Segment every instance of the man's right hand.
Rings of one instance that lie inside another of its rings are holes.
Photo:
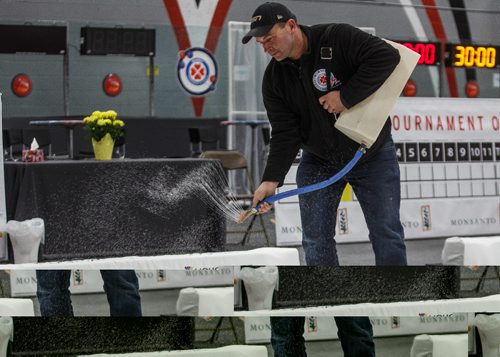
[[[275,194],[276,189],[278,186],[279,182],[269,181],[263,181],[260,185],[255,192],[253,198],[252,207],[256,207],[256,205],[267,197],[271,196],[271,195]],[[261,214],[268,212],[273,206],[265,202],[260,205],[258,213]]]

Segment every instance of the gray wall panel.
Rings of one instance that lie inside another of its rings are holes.
[[[163,0],[12,0],[0,2],[0,24],[67,24],[68,30],[70,87],[69,100],[69,114],[78,115],[87,113],[97,108],[112,107],[124,116],[149,115],[149,78],[145,75],[149,65],[148,58],[80,56],[80,28],[87,25],[113,27],[117,26],[137,28],[145,27],[156,30],[156,55],[154,60],[160,74],[155,77],[155,115],[159,117],[194,117],[194,111],[190,96],[179,85],[177,78],[178,45]],[[62,56],[0,55],[0,90],[4,95],[4,116],[49,115],[64,115],[62,84]],[[415,39],[416,35],[402,6],[396,1],[354,1],[331,0],[315,1],[283,0],[284,4],[290,7],[299,17],[299,22],[306,24],[333,22],[346,22],[358,26],[375,27],[378,36],[401,40]],[[227,53],[227,21],[248,21],[254,10],[262,1],[258,0],[233,0],[228,13],[214,54],[218,65],[218,79],[215,91],[206,95],[203,110],[203,117],[223,117],[227,116],[228,86]],[[500,13],[500,0],[466,0],[472,35],[476,42],[499,44],[498,17]],[[33,92],[27,99],[14,98],[10,88],[11,77],[19,72],[30,72],[33,82]],[[124,86],[123,91],[119,96],[111,98],[104,95],[101,88],[103,79],[107,72],[117,73],[122,79]],[[447,0],[438,0],[436,3],[450,41],[457,39],[457,30]],[[481,97],[499,97],[499,88],[493,88],[494,70],[478,70]],[[415,70],[419,96],[433,95],[429,69],[422,67]],[[418,16],[430,41],[435,40],[434,32],[420,1],[413,0]],[[462,70],[456,70],[459,89],[465,85],[465,76]],[[448,86],[443,75],[443,94],[448,96]],[[200,28],[199,35],[205,34],[206,28]],[[53,85],[45,85],[48,80]]]
[[[48,55],[26,55],[22,56],[4,54],[0,56],[0,92],[2,92],[3,112],[3,117],[15,116],[19,113],[26,112],[32,113],[38,116],[60,115],[64,115],[63,96],[63,61],[62,56]],[[28,96],[21,98],[14,95],[11,89],[11,83],[13,78],[20,73],[25,73],[29,75],[32,85],[32,91]]]

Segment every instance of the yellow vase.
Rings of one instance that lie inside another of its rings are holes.
[[[96,140],[92,138],[92,142],[95,158],[97,160],[111,160],[114,146],[114,141],[108,132],[101,140],[97,141]]]

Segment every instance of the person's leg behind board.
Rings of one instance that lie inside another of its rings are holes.
[[[344,353],[344,357],[375,357],[375,346],[373,340],[373,332],[371,323],[368,317],[357,316],[355,317],[335,317],[335,321],[338,329],[338,334]]]
[[[104,287],[110,308],[110,316],[142,316],[141,301],[139,291],[139,285],[137,276],[134,270],[101,270],[101,275],[104,282]]]
[[[271,342],[275,357],[307,357],[305,346],[305,341],[303,336],[305,319],[304,317],[276,317],[270,316],[271,324]]]
[[[369,236],[375,255],[375,264],[398,266],[407,265],[406,247],[404,241],[404,232],[400,217],[400,203],[401,199],[400,186],[400,172],[392,138],[389,136],[376,155],[367,161],[355,166],[347,177],[359,202],[363,212],[369,232]]]
[[[39,303],[41,316],[54,317],[69,317],[73,316],[73,310],[71,300],[71,295],[69,290],[71,271],[69,270],[36,270],[37,286],[37,296]]]
[[[323,189],[308,193],[299,195],[299,200],[302,228],[302,244],[305,252],[306,264],[309,266],[339,266],[337,254],[335,238],[336,212],[344,189],[346,184],[345,180],[340,181]],[[317,183],[328,179],[337,173],[338,170],[323,162],[315,156],[309,153],[304,152],[298,169],[296,178],[298,187],[302,187]]]

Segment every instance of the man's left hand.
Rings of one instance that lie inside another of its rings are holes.
[[[341,113],[345,108],[340,99],[340,92],[338,91],[332,91],[328,93],[319,98],[319,104],[323,106],[323,110],[324,109],[330,113]]]

